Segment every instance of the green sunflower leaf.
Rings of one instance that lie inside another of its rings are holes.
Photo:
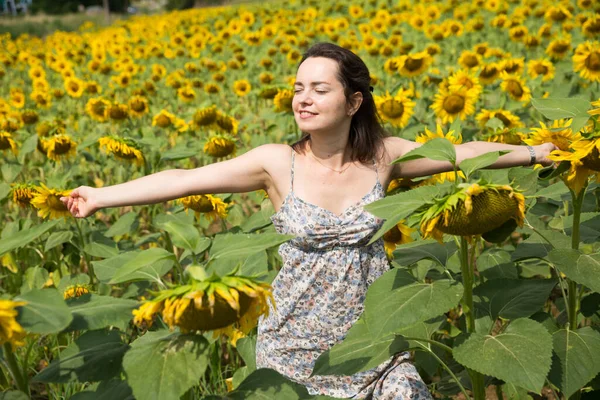
[[[596,292],[600,293],[600,253],[584,254],[581,251],[572,249],[554,249],[548,255],[548,259],[563,273],[570,279],[587,287]]]
[[[61,220],[56,219],[45,222],[30,229],[24,229],[3,239],[0,245],[0,256],[7,252],[26,245],[39,237],[57,225]]]
[[[456,153],[454,145],[448,139],[442,138],[435,138],[412,150],[403,156],[393,161],[392,164],[395,164],[407,161],[424,158],[440,161],[448,161],[454,165],[456,162]]]
[[[24,301],[28,303],[18,308],[19,312],[17,322],[28,332],[32,333],[45,334],[56,333],[61,331],[69,325],[73,318],[61,294],[55,289],[35,289],[15,297],[14,301]]]
[[[147,400],[178,400],[191,387],[196,384],[204,374],[209,362],[208,343],[202,335],[173,333],[166,330],[161,330],[147,333],[133,342],[130,349],[123,358],[123,365],[127,378],[127,382],[132,389],[135,398]]]
[[[132,310],[140,304],[137,301],[93,294],[85,294],[79,297],[68,299],[67,304],[73,316],[73,320],[67,330],[92,330],[104,328],[110,326],[118,327],[120,329],[125,330],[129,322],[132,318]]]
[[[418,282],[407,270],[394,268],[377,279],[368,289],[365,302],[365,320],[372,332],[374,340],[383,338],[390,334],[415,324],[438,316],[457,306],[463,295],[463,287],[461,283],[445,279],[437,280],[431,283]]]
[[[454,348],[453,355],[456,361],[465,366],[483,374],[495,377],[540,394],[551,364],[552,352],[552,338],[544,326],[530,319],[521,318],[512,321],[505,331],[495,336],[472,333],[467,340]]]
[[[121,371],[121,362],[124,354],[130,347],[122,341],[118,331],[87,331],[62,351],[58,359],[54,361],[32,379],[36,382],[64,383],[76,381],[81,382],[89,382],[105,380],[118,376]]]
[[[597,354],[600,354],[600,334],[591,327],[583,327],[575,331],[566,329],[562,329],[555,332],[552,336],[555,356],[553,360],[552,368],[549,375],[549,380],[559,388],[567,399],[578,390],[584,386],[600,372],[600,359]]]

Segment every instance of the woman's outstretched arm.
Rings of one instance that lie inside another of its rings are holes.
[[[477,141],[455,145],[457,165],[466,159],[473,158],[486,153],[496,151],[510,151],[510,153],[500,156],[496,162],[486,168],[505,168],[530,165],[531,155],[526,145],[512,145],[500,143]],[[454,167],[448,162],[423,158],[400,163],[395,165],[391,178],[412,178],[452,171]],[[392,160],[397,159],[423,144],[400,138],[389,138],[386,145]],[[537,146],[532,146],[535,154],[535,163],[548,166],[553,163],[547,156],[558,147],[551,143],[545,143]]]
[[[94,188],[87,186],[81,186],[73,190],[70,195],[61,199],[73,216],[82,218],[86,217],[103,208],[133,205],[154,204],[195,194],[246,192],[266,188],[269,184],[270,176],[267,171],[266,164],[268,160],[281,151],[278,145],[262,145],[236,158],[193,169],[174,169],[162,171],[120,184],[99,188]]]

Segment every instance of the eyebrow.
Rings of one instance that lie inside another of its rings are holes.
[[[325,81],[314,81],[316,82],[311,82],[310,86],[315,86],[321,84],[325,84],[330,85],[330,83]],[[301,82],[295,82],[294,85],[299,85],[304,86]]]

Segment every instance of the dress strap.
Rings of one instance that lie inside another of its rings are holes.
[[[375,169],[376,175],[377,183],[380,183],[379,178],[378,172],[377,165],[375,158],[373,158],[373,165]]]
[[[294,166],[295,156],[295,152],[292,148],[291,165],[291,176],[290,187],[290,191],[293,191],[294,173]]]

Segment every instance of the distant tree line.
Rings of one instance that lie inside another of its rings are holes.
[[[103,6],[103,0],[63,0],[59,1],[53,0],[34,0],[30,8],[31,12],[34,13],[42,12],[46,14],[60,14],[77,12],[80,4],[86,7],[95,6]],[[109,0],[109,7],[111,12],[122,13],[126,11],[126,9],[130,4],[130,0]]]

